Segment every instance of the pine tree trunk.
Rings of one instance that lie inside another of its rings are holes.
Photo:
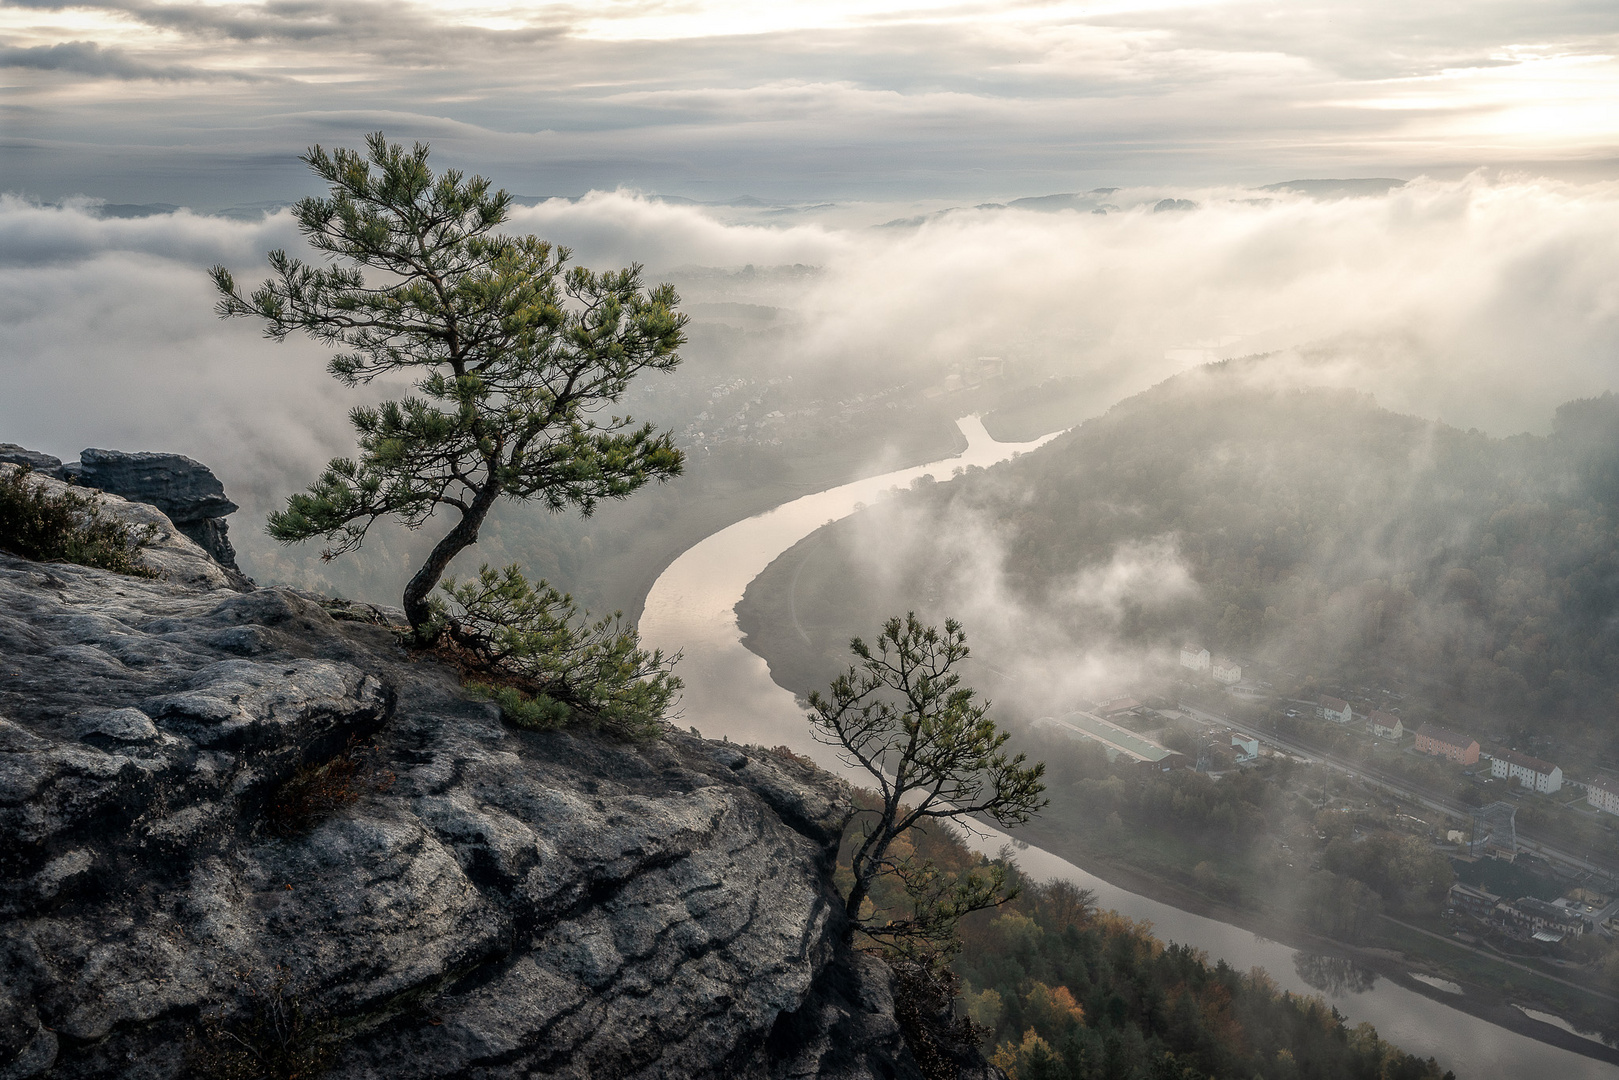
[[[481,525],[499,494],[499,485],[492,482],[481,490],[455,527],[436,545],[424,564],[409,581],[404,591],[403,604],[406,616],[413,630],[419,631],[431,616],[430,598],[445,570],[456,555],[477,541]]]
[[[851,929],[858,924],[861,906],[869,894],[871,882],[888,847],[890,840],[879,840],[872,848],[864,848],[851,859],[851,869],[854,880],[846,904],[846,913]]]

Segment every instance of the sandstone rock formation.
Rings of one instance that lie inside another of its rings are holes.
[[[206,551],[179,530],[167,516],[152,506],[93,489],[70,485],[37,471],[30,483],[42,486],[51,494],[59,495],[68,491],[93,498],[103,513],[118,517],[144,535],[141,548],[142,558],[172,584],[194,590],[231,589],[250,591],[253,587],[240,573],[224,568]],[[18,466],[0,462],[0,473],[8,473]]]
[[[162,581],[0,556],[0,1080],[222,1076],[227,1056],[251,1051],[343,1077],[917,1077],[896,1024],[887,969],[848,950],[829,873],[848,800],[839,782],[797,761],[672,731],[656,744],[628,745],[586,734],[513,731],[440,665],[408,654],[366,607],[328,605],[286,590],[231,591],[199,571],[181,572],[196,548],[172,533],[150,555],[172,572]],[[345,782],[351,801],[301,831],[279,815],[297,770],[345,752],[367,764]],[[110,513],[157,513],[104,495]]]
[[[96,489],[157,508],[184,534],[210,554],[225,569],[239,573],[224,517],[240,508],[225,496],[223,485],[207,466],[184,455],[95,449],[82,450],[79,462],[64,464],[59,459],[9,443],[0,443],[0,463],[27,464],[40,475]]]
[[[62,461],[54,456],[31,450],[14,443],[0,443],[0,464],[26,464],[36,473],[59,480],[64,478]]]

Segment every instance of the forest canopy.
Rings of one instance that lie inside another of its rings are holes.
[[[969,915],[962,925],[962,949],[953,966],[961,982],[957,1008],[978,1024],[986,1052],[1015,1080],[1087,1080],[1117,1077],[1268,1077],[1319,1080],[1437,1080],[1446,1074],[1432,1059],[1422,1060],[1382,1040],[1368,1023],[1353,1027],[1322,998],[1283,992],[1262,968],[1243,973],[1194,949],[1155,938],[1149,925],[1096,907],[1092,894],[1060,879],[1041,883],[1025,879],[1014,862],[1000,860],[1019,896],[1001,909]],[[907,834],[915,855],[948,873],[963,874],[983,864],[949,828],[936,825]],[[903,908],[899,891],[891,886],[873,891],[875,900]]]

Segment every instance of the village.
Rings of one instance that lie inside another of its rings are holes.
[[[1446,936],[1459,944],[1504,958],[1535,959],[1554,968],[1584,966],[1619,947],[1619,780],[1592,768],[1570,778],[1560,764],[1432,722],[1410,728],[1392,710],[1376,707],[1359,710],[1347,699],[1327,693],[1311,700],[1278,696],[1264,681],[1244,677],[1244,663],[1189,643],[1179,651],[1179,679],[1140,696],[1115,696],[1036,722],[1034,727],[1102,745],[1114,767],[1125,761],[1150,774],[1192,769],[1213,779],[1279,762],[1308,767],[1309,782],[1292,781],[1318,811],[1345,814],[1351,844],[1391,827],[1414,838],[1448,862],[1455,876],[1436,909],[1403,913],[1413,931]],[[1333,786],[1321,780],[1322,770],[1338,778]]]

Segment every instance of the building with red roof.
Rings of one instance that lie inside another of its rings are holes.
[[[1424,724],[1416,732],[1415,748],[1418,752],[1445,757],[1459,764],[1469,765],[1476,764],[1480,757],[1480,746],[1475,739],[1436,724]]]

